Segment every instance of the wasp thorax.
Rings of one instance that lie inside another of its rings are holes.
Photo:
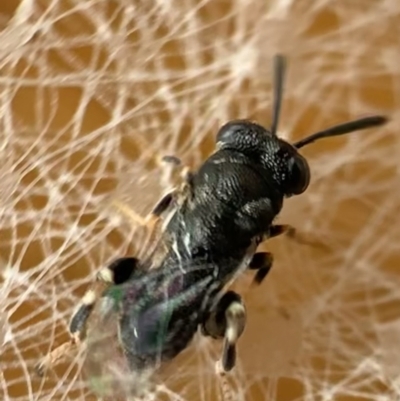
[[[216,141],[219,148],[232,149],[240,151],[253,150],[260,149],[270,136],[270,133],[262,126],[249,120],[233,120],[222,126],[219,130],[216,137]]]

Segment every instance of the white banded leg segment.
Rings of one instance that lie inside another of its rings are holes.
[[[221,362],[222,368],[225,372],[230,371],[234,367],[236,360],[236,344],[239,338],[242,334],[244,330],[246,321],[246,311],[243,302],[233,302],[226,311],[226,328]]]
[[[71,336],[70,340],[62,344],[54,349],[42,358],[35,366],[35,371],[39,376],[43,376],[46,370],[57,364],[61,360],[63,359],[75,349],[79,347],[84,339],[86,329],[86,325],[95,304],[98,298],[104,290],[105,286],[104,283],[97,283],[94,287],[86,292],[82,299],[81,303],[72,317],[69,326],[69,332]]]
[[[115,260],[106,267],[99,271],[96,277],[97,280],[108,284],[121,284],[128,280],[139,265],[139,259],[132,257],[123,257]]]
[[[204,323],[202,328],[204,335],[209,335],[215,338],[223,338],[223,347],[221,360],[217,364],[218,373],[230,371],[234,367],[236,360],[236,346],[237,342],[244,330],[246,322],[246,310],[240,296],[236,293],[232,291],[227,291],[220,299],[210,313],[209,317]]]
[[[87,291],[84,296],[78,308],[71,318],[69,326],[69,331],[71,335],[76,336],[81,339],[88,319],[93,309],[98,296],[97,292],[92,288],[91,290]]]

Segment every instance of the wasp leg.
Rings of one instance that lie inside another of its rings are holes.
[[[269,238],[273,238],[278,236],[284,234],[288,235],[290,238],[294,238],[296,234],[296,229],[293,227],[289,225],[273,225],[270,227],[269,234]]]
[[[116,200],[113,203],[119,210],[127,216],[135,223],[148,228],[152,230],[165,213],[171,208],[173,204],[182,193],[186,190],[191,187],[193,177],[193,173],[189,169],[185,167],[182,173],[183,183],[181,188],[174,188],[161,197],[154,206],[150,212],[146,217],[142,217],[133,210],[126,205]]]
[[[85,337],[86,325],[88,319],[92,311],[96,301],[100,295],[104,290],[104,283],[98,283],[94,288],[86,292],[86,293],[82,299],[81,303],[72,317],[69,326],[69,331],[71,339],[52,350],[35,365],[35,371],[39,376],[43,376],[45,371],[49,368],[53,366],[62,359],[67,356],[70,352],[79,347]]]
[[[232,370],[235,365],[236,359],[236,344],[239,338],[242,334],[244,330],[246,321],[246,311],[240,295],[232,291],[228,291],[223,295],[212,309],[208,317],[202,325],[202,331],[204,335],[216,338],[223,338],[223,348],[221,360],[217,364],[217,368],[222,373]]]
[[[161,181],[164,187],[171,189],[172,188],[171,192],[175,192],[175,197],[180,196],[184,196],[190,192],[192,185],[193,174],[190,170],[189,167],[183,164],[180,159],[175,156],[169,155],[163,157],[159,159],[159,165],[161,165],[163,173],[162,176]],[[180,184],[176,184],[177,181],[181,183]]]
[[[167,164],[176,167],[180,166],[182,163],[181,158],[180,160],[177,156],[171,155],[166,155],[162,157],[161,156],[159,164],[163,165]]]
[[[171,206],[180,196],[184,196],[191,191],[193,181],[194,173],[187,166],[183,166],[181,171],[181,175],[182,183],[179,187],[175,187],[164,195],[156,204],[153,208],[149,215],[145,218],[145,222],[152,222],[152,220],[160,218]]]
[[[160,219],[173,205],[176,200],[189,189],[190,191],[192,184],[193,174],[188,167],[182,164],[179,158],[172,156],[165,156],[159,159],[159,163],[165,170],[166,166],[170,166],[170,164],[175,171],[179,167],[180,171],[180,175],[183,182],[180,186],[176,187],[176,186],[169,185],[170,189],[160,198],[146,217],[143,217],[130,208],[125,204],[117,200],[113,201],[114,206],[115,206],[135,223],[148,228],[152,232]]]
[[[116,200],[112,201],[114,205],[133,222],[149,229],[153,229],[156,224],[162,216],[171,205],[176,196],[176,189],[174,189],[164,195],[160,199],[155,205],[149,214],[145,217],[143,217],[135,212],[135,211],[126,205]]]
[[[151,219],[157,219],[159,218],[169,209],[173,202],[176,196],[176,190],[172,190],[164,195],[156,204],[153,208],[149,215],[144,219],[151,222]]]
[[[182,164],[181,160],[177,157],[172,155],[165,155],[167,156],[159,157],[157,161],[162,170],[161,179],[161,183],[164,188],[171,188],[175,187],[174,181],[174,177],[176,176],[177,171],[182,169]]]
[[[172,155],[168,155],[162,157],[159,161],[159,163],[162,167],[164,171],[164,175],[169,177],[164,180],[169,183],[168,187],[176,187],[172,184],[172,180],[171,178],[174,173],[179,169],[179,174],[182,181],[183,179],[183,188],[191,187],[192,180],[193,178],[193,174],[187,165],[184,165],[181,160],[177,157]]]
[[[249,264],[248,269],[253,270],[257,270],[257,271],[253,279],[253,284],[257,285],[261,284],[269,272],[272,266],[273,262],[273,255],[268,252],[258,252],[253,255],[252,259]]]
[[[323,248],[328,248],[323,242],[318,239],[314,239],[304,234],[300,234],[293,226],[287,225],[274,225],[270,227],[269,238],[272,238],[284,234],[292,240],[300,244],[316,247]]]
[[[35,371],[39,376],[43,376],[44,372],[50,367],[55,365],[59,361],[69,354],[73,349],[78,348],[85,338],[86,326],[88,320],[96,302],[108,285],[113,284],[121,284],[129,279],[133,272],[138,268],[139,260],[133,257],[127,257],[123,258],[118,258],[107,267],[100,270],[97,276],[98,281],[93,288],[87,291],[80,304],[70,321],[69,328],[69,332],[71,339],[53,350],[44,357],[35,367]]]
[[[71,340],[62,344],[53,350],[40,360],[35,366],[35,370],[36,374],[40,377],[44,376],[46,370],[53,366],[59,361],[69,354],[77,345],[72,339]]]
[[[133,273],[139,266],[139,259],[132,257],[123,257],[115,260],[108,266],[100,270],[97,275],[97,280],[102,281],[106,283],[113,284],[121,284],[128,280]]]

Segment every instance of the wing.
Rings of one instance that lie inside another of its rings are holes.
[[[120,337],[125,347],[125,351],[132,370],[142,370],[152,366],[158,367],[160,363],[169,361],[186,348],[197,330],[202,318],[202,306],[206,299],[213,279],[207,266],[203,264],[197,266],[188,262],[188,266],[178,266],[173,258],[173,263],[147,273],[144,278],[134,283],[126,283],[126,289],[121,305]],[[180,267],[184,267],[184,275]]]
[[[126,356],[121,343],[120,330],[120,303],[123,292],[122,286],[112,286],[107,290],[108,296],[103,296],[97,303],[93,311],[87,331],[86,344],[86,352],[82,372],[89,386],[94,393],[106,400],[129,399],[140,394],[151,386],[151,371],[132,371],[129,366]]]
[[[211,267],[203,264],[183,266],[186,274],[182,274],[181,266],[176,264],[174,260],[170,259],[159,268],[148,271],[138,271],[126,283],[109,287],[96,305],[87,333],[87,351],[84,371],[91,387],[96,393],[106,396],[118,393],[133,395],[139,390],[152,385],[153,374],[159,369],[160,365],[169,361],[187,347],[196,332],[202,317],[202,306],[207,297],[212,279]]]

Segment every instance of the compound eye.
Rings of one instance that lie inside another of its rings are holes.
[[[235,141],[238,137],[238,136],[242,134],[246,127],[243,121],[237,120],[235,121],[231,121],[222,126],[219,130],[216,137],[216,142],[222,144],[227,144],[235,142]]]
[[[297,195],[301,194],[305,192],[309,185],[310,179],[310,171],[309,166],[305,158],[299,154],[295,155],[297,156],[292,157],[289,167],[289,182],[288,189],[292,195]]]

